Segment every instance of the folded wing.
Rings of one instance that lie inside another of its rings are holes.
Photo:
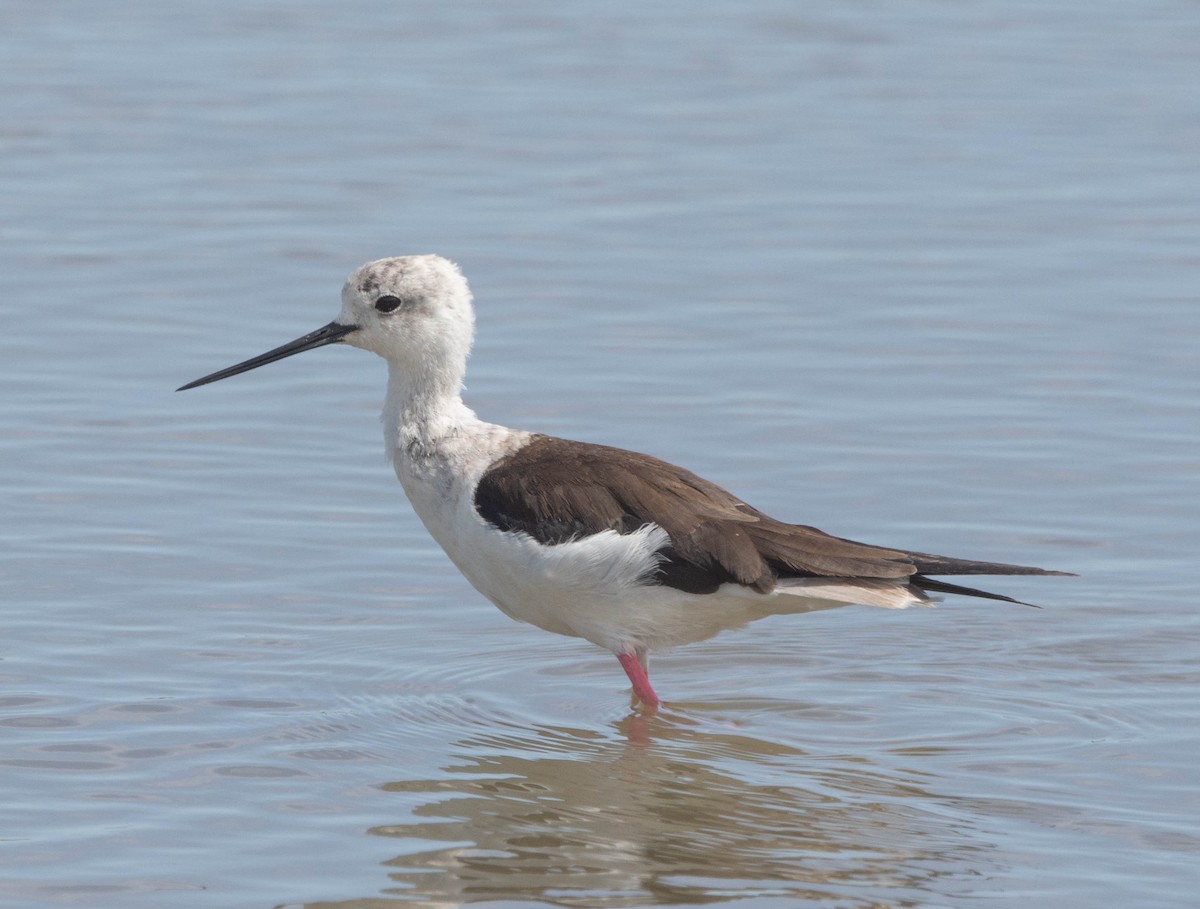
[[[886,579],[906,583],[921,591],[945,592],[1003,600],[1010,598],[927,578],[926,574],[1063,574],[1029,567],[959,559],[878,547],[829,535],[813,527],[778,522],[718,486],[686,470],[653,457],[616,448],[537,435],[524,447],[499,460],[482,476],[475,493],[475,507],[480,516],[502,531],[523,532],[550,546],[609,530],[625,535],[651,523],[663,528],[671,542],[662,552],[658,583],[699,594],[715,592],[724,583],[736,583],[767,594],[783,578]]]

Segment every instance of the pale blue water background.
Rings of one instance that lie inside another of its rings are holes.
[[[1200,9],[1192,2],[931,3],[288,3],[0,2],[0,600],[0,902],[12,907],[537,906],[1192,906],[1200,884],[1200,627],[1196,551],[1200,533]],[[179,396],[176,385],[300,335],[333,318],[343,275],[368,258],[426,250],[458,259],[478,294],[479,334],[468,399],[487,419],[644,450],[683,463],[780,516],[877,543],[1074,570],[1079,579],[1003,579],[990,586],[1045,605],[1045,610],[953,599],[930,611],[843,610],[770,620],[655,660],[653,677],[672,709],[650,723],[628,716],[626,682],[610,654],[510,622],[471,590],[424,534],[381,455],[382,363],[358,351],[333,348]]]

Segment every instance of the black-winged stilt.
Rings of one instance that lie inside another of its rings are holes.
[[[381,259],[356,269],[343,287],[341,312],[333,322],[288,344],[183,386],[182,390],[213,382],[307,350],[342,341],[385,358],[390,370],[383,418],[387,450],[406,493],[425,526],[468,580],[507,615],[555,633],[582,637],[615,653],[639,700],[653,710],[660,702],[648,679],[647,654],[653,650],[707,639],[720,631],[768,614],[808,611],[852,603],[897,608],[930,603],[929,593],[949,593],[1015,602],[1012,598],[934,579],[931,575],[1057,575],[1065,572],[946,557],[863,544],[774,519],[689,471],[643,454],[512,429],[480,421],[460,398],[474,324],[471,293],[457,266],[437,255]]]

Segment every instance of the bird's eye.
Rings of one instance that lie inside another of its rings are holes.
[[[391,313],[401,306],[403,301],[399,298],[393,295],[385,295],[380,297],[375,301],[374,306],[376,310],[382,313]]]

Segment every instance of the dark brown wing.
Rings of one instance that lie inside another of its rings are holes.
[[[550,546],[606,530],[630,533],[649,523],[659,525],[670,537],[658,581],[694,593],[714,592],[722,583],[734,582],[768,593],[780,577],[813,577],[907,579],[923,568],[910,554],[831,536],[811,527],[778,522],[695,474],[650,456],[614,448],[536,435],[526,446],[496,462],[481,479],[474,496],[477,513],[503,531],[521,531]],[[1035,573],[1039,570],[1005,567],[1008,572]],[[940,560],[943,572],[954,560]]]

